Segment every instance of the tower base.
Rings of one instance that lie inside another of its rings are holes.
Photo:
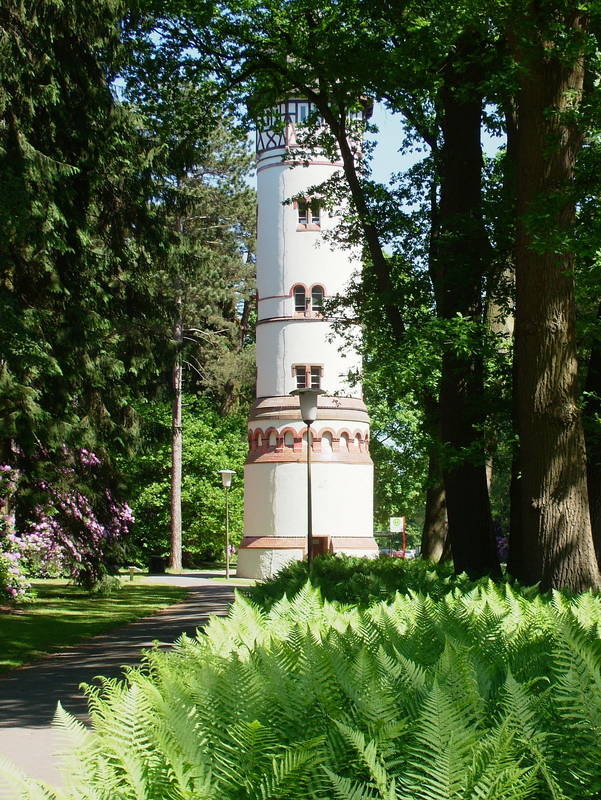
[[[307,558],[307,542],[305,537],[245,537],[238,550],[237,576],[262,580],[271,578],[289,563]],[[330,553],[360,557],[377,558],[379,553],[378,546],[373,537],[333,537],[317,535],[313,537],[313,550],[314,556]]]

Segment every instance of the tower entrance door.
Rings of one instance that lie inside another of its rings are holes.
[[[313,551],[313,555],[316,556],[324,555],[330,552],[331,549],[330,544],[330,536],[314,536],[312,539]]]

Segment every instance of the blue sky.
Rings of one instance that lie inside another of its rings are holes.
[[[372,168],[374,180],[388,184],[391,174],[407,168],[424,155],[419,153],[402,155],[398,152],[402,138],[401,116],[390,112],[381,103],[377,103],[374,108],[374,113],[371,121],[379,128],[378,133],[374,135],[377,143],[373,155]],[[482,136],[483,151],[488,155],[493,155],[503,143],[503,139],[489,135],[485,130]]]

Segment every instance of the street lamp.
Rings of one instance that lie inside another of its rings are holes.
[[[225,510],[226,532],[226,579],[229,579],[230,575],[230,558],[229,535],[229,505],[228,498],[229,488],[231,487],[232,479],[235,474],[235,470],[219,470],[221,477],[225,495]]]
[[[303,388],[294,390],[289,394],[299,397],[301,417],[307,426],[307,509],[308,513],[307,538],[307,559],[310,572],[313,558],[312,513],[311,465],[312,434],[311,429],[311,425],[317,418],[317,410],[318,396],[325,393],[323,389]]]

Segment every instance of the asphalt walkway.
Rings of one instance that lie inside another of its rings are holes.
[[[60,734],[50,727],[59,700],[65,709],[83,721],[87,721],[87,708],[85,698],[78,686],[82,683],[93,683],[96,676],[119,677],[124,666],[134,666],[139,663],[141,650],[152,646],[156,640],[163,647],[168,647],[184,632],[194,637],[197,628],[202,627],[212,615],[225,615],[234,596],[235,579],[228,583],[213,580],[223,573],[153,576],[144,580],[153,583],[165,583],[190,587],[190,593],[183,601],[162,611],[83,642],[25,667],[10,671],[0,677],[0,755],[10,759],[30,775],[57,785],[61,783],[56,753],[60,748]],[[10,797],[0,782],[0,800]]]

